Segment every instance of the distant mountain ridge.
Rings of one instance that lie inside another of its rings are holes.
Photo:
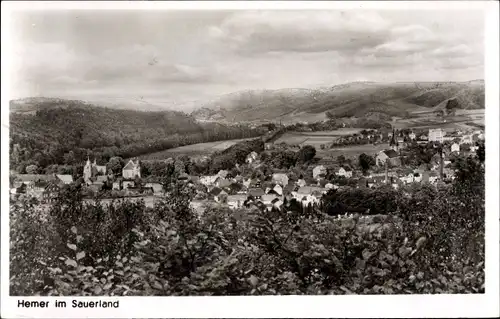
[[[289,88],[273,90],[251,90],[235,92],[223,95],[205,102],[198,102],[188,108],[172,103],[177,108],[184,110],[195,108],[190,114],[193,118],[201,122],[226,122],[224,123],[279,121],[287,122],[310,121],[319,121],[327,118],[356,117],[374,116],[378,117],[405,116],[416,109],[423,108],[441,110],[446,101],[453,99],[457,101],[455,107],[461,109],[483,109],[485,104],[485,91],[484,80],[473,80],[465,82],[399,82],[391,83],[369,82],[354,82],[327,87],[321,87],[313,89],[303,88]],[[33,97],[10,101],[10,112],[31,114],[38,110],[48,108],[65,108],[72,104],[103,107],[113,109],[144,111],[152,112],[171,111],[171,108],[141,100],[109,102],[105,103],[42,97]]]
[[[416,109],[423,107],[431,109],[438,107],[443,101],[454,99],[458,102],[456,107],[463,109],[479,109],[484,108],[484,80],[474,80],[466,82],[404,82],[394,83],[356,82],[316,89],[289,89],[245,91],[228,94],[208,103],[190,114],[197,119],[205,121],[219,121],[236,122],[240,121],[293,120],[297,121],[313,117],[317,119],[326,118],[327,114],[334,117],[362,117],[368,114],[380,113],[391,116],[404,116]]]

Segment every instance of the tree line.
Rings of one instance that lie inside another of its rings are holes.
[[[50,108],[38,110],[35,115],[11,114],[10,161],[11,167],[21,173],[26,173],[26,168],[31,165],[36,165],[38,174],[51,165],[77,165],[85,161],[88,157],[95,158],[101,165],[114,156],[128,158],[190,144],[222,140],[255,137],[262,135],[267,131],[263,128],[253,129],[247,126],[239,125],[230,126],[213,123],[200,124],[190,117],[179,112],[145,112],[122,110],[118,110],[87,106],[71,106],[66,108]]]

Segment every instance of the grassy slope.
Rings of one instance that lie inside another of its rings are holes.
[[[193,112],[193,116],[200,118],[225,119],[229,121],[245,121],[289,119],[295,117],[297,121],[308,117],[308,114],[322,114],[329,112],[336,117],[361,117],[371,114],[385,114],[391,116],[405,116],[410,112],[417,109],[434,107],[446,100],[452,98],[457,98],[460,108],[484,108],[484,82],[447,83],[404,83],[384,84],[368,82],[355,83],[316,90],[305,90],[296,89],[269,91],[253,91],[234,93],[207,104],[203,109]]]

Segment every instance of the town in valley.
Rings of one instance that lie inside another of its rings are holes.
[[[9,290],[10,296],[242,296],[303,295],[485,294],[485,202],[486,140],[486,109],[499,106],[485,104],[484,11],[475,10],[450,10],[433,10],[170,10],[21,10],[13,13],[13,28],[16,32],[9,108],[8,175],[10,248]]]
[[[479,148],[484,152],[484,131],[479,128],[446,130],[441,128],[392,130],[388,129],[362,129],[357,133],[332,138],[331,144],[323,143],[318,148],[318,153],[326,148],[330,150],[331,156],[313,157],[308,165],[299,169],[286,169],[272,167],[269,162],[278,152],[298,151],[300,146],[274,142],[263,137],[263,148],[260,152],[252,151],[245,155],[245,162],[218,171],[214,174],[199,175],[181,167],[177,172],[178,180],[195,189],[196,196],[190,201],[193,208],[201,212],[209,205],[227,207],[231,209],[254,206],[280,209],[285,201],[297,200],[305,207],[320,202],[322,196],[332,189],[359,188],[372,188],[388,185],[396,189],[414,183],[428,183],[432,185],[450,182],[454,179],[453,161],[460,156],[476,156]],[[176,159],[170,157],[164,160],[149,160],[113,158],[107,162],[103,161],[99,163],[89,157],[84,164],[82,171],[71,174],[19,174],[15,171],[11,176],[11,200],[26,196],[36,198],[43,204],[48,204],[55,199],[61,188],[77,183],[85,189],[87,198],[144,200],[152,208],[156,198],[161,199],[165,191],[161,177],[148,172],[144,166],[152,165],[156,162],[175,165]],[[377,152],[346,157],[342,151],[334,151],[340,145],[372,145],[376,143],[387,147]],[[426,150],[426,160],[410,161],[419,155],[422,149]],[[276,139],[276,132],[287,130],[279,126],[275,130],[266,134]],[[209,160],[207,155],[198,160]],[[304,125],[305,132],[309,126]]]

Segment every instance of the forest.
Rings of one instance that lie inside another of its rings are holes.
[[[129,158],[148,153],[159,151],[184,145],[222,140],[255,137],[265,134],[267,130],[261,127],[254,129],[241,125],[230,126],[213,123],[198,123],[192,118],[180,112],[144,112],[125,110],[119,110],[89,106],[71,105],[64,108],[41,108],[33,115],[11,113],[10,120],[10,155],[11,167],[20,173],[26,173],[26,166],[37,165],[40,174],[47,167],[51,165],[75,165],[81,163],[89,157],[96,158],[98,164],[106,163],[111,157],[118,156],[124,158]]]

